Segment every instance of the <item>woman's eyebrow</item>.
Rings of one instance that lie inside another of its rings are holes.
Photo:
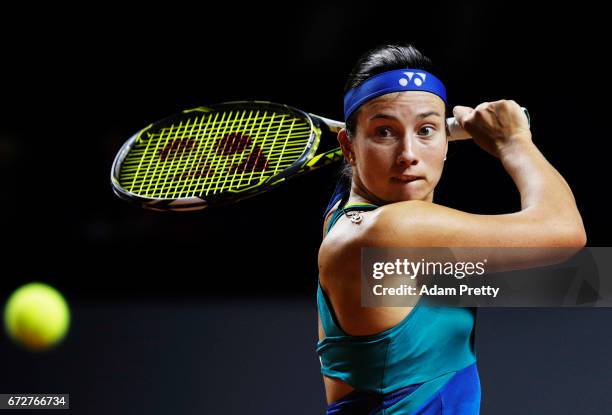
[[[431,111],[427,112],[421,113],[416,116],[419,118],[425,118],[434,115],[439,117],[442,118],[442,115],[439,113],[435,111]]]
[[[370,121],[376,119],[383,119],[398,120],[398,118],[392,115],[381,113],[377,113],[369,118],[368,121]]]
[[[368,120],[369,121],[376,119],[382,119],[399,120],[396,116],[388,114],[381,113],[377,113],[370,117]],[[442,118],[441,114],[435,111],[427,111],[429,112],[425,112],[415,115],[419,118],[423,119],[433,115]]]

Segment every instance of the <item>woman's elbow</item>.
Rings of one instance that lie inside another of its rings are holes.
[[[587,237],[586,232],[582,223],[566,227],[560,232],[555,241],[556,246],[565,248],[574,249],[577,251],[581,249],[586,246],[587,242]]]
[[[579,226],[581,227],[575,231],[570,240],[571,245],[572,247],[581,248],[585,247],[587,243],[587,235],[585,230],[583,226]]]
[[[583,227],[569,227],[564,229],[558,228],[556,232],[550,234],[553,238],[547,243],[547,247],[543,248],[542,256],[547,258],[547,264],[554,264],[564,262],[572,258],[586,245],[587,237]]]

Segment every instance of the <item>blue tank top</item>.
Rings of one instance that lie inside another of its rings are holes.
[[[440,389],[459,371],[476,362],[474,344],[475,308],[432,306],[424,296],[400,323],[380,333],[362,336],[352,336],[345,333],[339,325],[328,297],[318,282],[317,305],[325,338],[317,343],[316,351],[320,358],[322,374],[343,380],[358,391],[366,391],[384,394],[412,385],[421,384],[401,404],[407,413],[418,408]],[[337,209],[330,219],[326,232],[330,230],[343,213],[355,210],[363,211],[375,209],[379,206],[368,204],[348,204],[343,208]]]

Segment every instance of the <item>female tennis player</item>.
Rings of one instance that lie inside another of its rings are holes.
[[[474,108],[454,106],[453,115],[480,147],[499,160],[516,185],[521,197],[521,210],[515,213],[495,215],[477,215],[434,204],[434,191],[442,173],[448,146],[448,135],[445,123],[447,102],[445,86],[432,72],[430,61],[413,46],[381,46],[365,54],[358,62],[347,82],[344,103],[346,127],[338,135],[349,179],[346,184],[340,183],[325,212],[324,237],[319,253],[319,282],[317,296],[319,319],[319,341],[317,347],[328,403],[327,414],[479,414],[481,392],[474,348],[475,309],[456,307],[432,307],[418,303],[413,307],[360,307],[360,247],[583,247],[586,242],[584,227],[571,190],[562,177],[533,144],[528,122],[519,105],[510,99],[483,103]]]

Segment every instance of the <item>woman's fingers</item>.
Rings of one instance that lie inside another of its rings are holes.
[[[453,114],[456,120],[462,128],[464,128],[464,124],[467,117],[471,116],[474,110],[473,108],[465,106],[455,106],[453,109]]]

